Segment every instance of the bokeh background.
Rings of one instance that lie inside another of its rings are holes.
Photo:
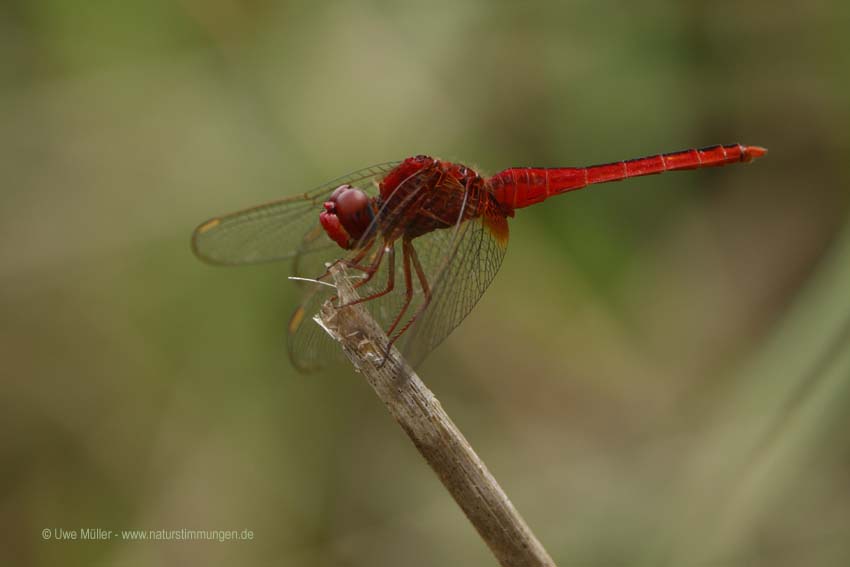
[[[850,560],[850,182],[850,4],[837,0],[801,3],[749,2],[367,2],[305,3],[237,0],[108,2],[5,0],[0,8],[0,350],[0,563],[7,565],[493,565],[486,547],[360,376],[345,368],[307,377],[293,372],[284,347],[285,323],[298,298],[285,264],[223,270],[198,263],[188,248],[192,227],[214,215],[309,189],[349,170],[422,152],[461,161],[491,174],[510,165],[585,165],[696,146],[740,142],[767,146],[770,156],[751,165],[648,177],[574,193],[518,213],[503,270],[474,312],[419,369],[559,565],[846,565]],[[237,542],[93,542],[41,540],[44,528],[253,530],[254,540]]]

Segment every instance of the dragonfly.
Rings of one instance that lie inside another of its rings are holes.
[[[291,259],[293,278],[303,289],[304,297],[288,323],[288,351],[293,365],[301,371],[312,371],[339,357],[340,350],[319,326],[308,319],[327,300],[338,301],[330,280],[330,267],[340,263],[352,279],[361,302],[413,365],[419,363],[457,327],[477,303],[499,270],[509,241],[508,219],[518,210],[544,201],[550,197],[596,184],[671,171],[698,169],[752,161],[767,154],[765,147],[731,144],[679,151],[585,167],[511,167],[487,178],[468,166],[423,155],[367,167],[328,182],[311,191],[210,219],[193,230],[192,251],[205,262],[220,265],[237,265]]]

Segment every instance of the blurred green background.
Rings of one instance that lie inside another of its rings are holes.
[[[198,222],[217,214],[306,190],[349,170],[422,152],[461,161],[490,174],[510,166],[586,165],[696,146],[739,142],[767,146],[771,154],[756,164],[650,177],[574,193],[518,213],[503,269],[476,310],[419,369],[559,565],[847,565],[850,553],[850,236],[845,228],[850,202],[850,8],[847,2],[551,2],[287,3],[262,0],[6,1],[0,7],[0,297],[3,371],[0,413],[0,563],[7,565],[493,565],[489,551],[361,377],[346,369],[305,377],[291,370],[284,347],[285,323],[298,298],[285,264],[225,270],[203,265],[189,251],[189,233]],[[97,529],[251,529],[252,542],[44,542],[42,528]]]

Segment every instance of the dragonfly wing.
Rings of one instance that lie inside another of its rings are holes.
[[[305,296],[301,303],[292,314],[287,328],[287,347],[290,360],[295,368],[304,373],[314,372],[330,365],[341,362],[344,358],[342,350],[337,342],[332,340],[325,330],[311,319],[318,313],[324,302],[328,300],[334,295],[335,289],[322,285],[305,285]]]
[[[388,162],[359,170],[328,182],[310,192],[250,208],[208,220],[196,228],[192,236],[192,249],[198,257],[210,263],[230,265],[258,263],[289,258],[333,247],[333,243],[318,230],[318,218],[322,205],[330,193],[338,186],[347,183],[358,187],[368,192],[374,192],[373,180],[378,180],[395,167],[399,162]]]
[[[508,236],[507,219],[498,213],[487,211],[482,215],[469,220],[460,220],[454,230],[435,231],[413,241],[413,245],[426,273],[430,273],[431,298],[409,330],[402,338],[401,349],[408,361],[413,365],[417,365],[453,331],[470,312],[488,288],[500,267],[507,248]],[[473,203],[466,206],[477,206]]]

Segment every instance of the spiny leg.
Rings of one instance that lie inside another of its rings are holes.
[[[406,238],[403,241],[403,256],[406,291],[406,297],[404,305],[392,325],[387,332],[387,336],[391,336],[395,328],[408,308],[412,300],[413,292],[413,285],[411,271],[410,267],[412,262],[425,297],[423,304],[417,308],[416,312],[398,333],[394,337],[390,337],[384,352],[384,358],[378,367],[382,367],[389,359],[392,346],[415,321],[422,312],[427,306],[431,298],[431,291],[417,254],[410,240]]]
[[[413,248],[412,243],[410,247],[411,248],[412,258],[414,267],[425,297],[425,301],[423,307],[427,305],[431,298],[431,291],[425,274],[417,254]]]
[[[375,254],[375,257],[369,266],[362,266],[359,264],[372,248],[375,242],[373,238],[361,248],[354,257],[348,259],[342,258],[335,261],[329,265],[324,273],[316,279],[320,281],[330,276],[333,267],[339,264],[343,264],[346,268],[361,271],[366,275],[353,286],[355,289],[369,282],[377,271],[386,249],[386,245],[381,247]],[[338,298],[335,294],[329,299],[335,303]],[[358,301],[353,303],[360,303]],[[336,307],[342,307],[345,305]]]
[[[331,276],[331,268],[341,263],[346,266],[344,267],[359,270],[365,272],[367,271],[367,267],[360,266],[359,263],[369,252],[374,244],[375,240],[374,238],[367,242],[363,245],[355,256],[349,259],[341,258],[336,260],[328,266],[323,274],[316,279],[318,280],[322,280]]]
[[[395,271],[395,253],[394,244],[385,244],[375,263],[373,263],[374,268],[368,276],[361,282],[354,286],[355,289],[364,283],[368,282],[377,271],[380,261],[383,255],[385,251],[388,258],[388,270],[387,283],[384,289],[368,296],[357,299],[339,307],[343,307],[360,303],[372,300],[388,294],[394,289]]]
[[[409,255],[411,259],[424,295],[424,300],[410,319],[401,329],[396,336],[391,338],[390,345],[391,345],[406,332],[409,328],[417,319],[428,305],[431,299],[431,290],[417,254],[411,243],[409,246]],[[412,281],[409,286],[412,288]]]
[[[379,268],[384,254],[387,250],[388,246],[385,241],[383,246],[375,253],[375,257],[367,267],[359,264],[372,248],[376,240],[373,238],[361,248],[361,250],[353,257],[348,259],[342,258],[334,261],[318,279],[321,280],[330,276],[331,269],[338,264],[343,264],[346,268],[363,272],[365,276],[352,286],[355,290],[370,281]]]
[[[402,241],[403,263],[403,270],[405,281],[405,301],[394,321],[387,331],[387,335],[390,336],[400,321],[403,315],[409,307],[413,297],[413,284],[411,274],[411,254],[416,255],[408,238],[404,237]],[[391,346],[393,341],[390,341],[388,347]]]
[[[353,285],[353,288],[356,289],[364,285],[369,282],[377,271],[383,258],[384,253],[387,251],[387,245],[385,242],[375,254],[374,258],[368,266],[361,266],[358,262],[363,259],[361,254],[351,260],[346,262],[346,267],[364,272],[365,277]]]

